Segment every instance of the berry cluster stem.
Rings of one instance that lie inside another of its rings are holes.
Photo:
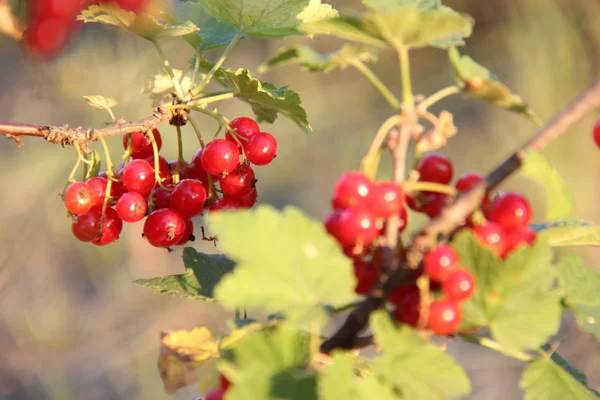
[[[153,150],[155,175],[156,183],[163,189],[169,191],[169,189],[162,185],[163,178],[160,177],[160,173],[159,152],[158,147],[151,129],[146,134],[150,137],[150,141],[152,145]]]
[[[404,184],[404,192],[416,192],[425,191],[430,192],[441,193],[453,196],[457,195],[457,191],[454,187],[447,185],[441,184],[433,182],[426,182],[408,182]]]
[[[427,109],[441,100],[451,95],[460,93],[461,89],[456,85],[452,85],[442,89],[434,93],[419,103],[418,107],[419,111],[426,111]]]
[[[173,71],[168,60],[161,47],[157,40],[153,40],[152,42],[158,54],[161,59],[166,70],[174,86],[177,95],[180,99],[184,99],[184,94],[182,89],[180,83],[175,76]]]
[[[200,147],[203,149],[205,148],[205,144],[200,130],[199,127],[195,121],[188,112],[187,116],[190,123],[198,139]]]
[[[400,115],[393,115],[384,122],[379,129],[367,153],[363,159],[361,165],[361,169],[364,174],[371,179],[375,178],[379,163],[379,156],[384,142],[387,136],[393,128],[397,125],[400,120]]]
[[[173,173],[173,183],[176,184],[179,182],[180,178],[180,173],[181,165],[182,165],[184,161],[183,157],[183,153],[182,134],[180,126],[176,126],[177,138],[178,152],[178,156],[176,165],[175,169]]]
[[[410,71],[410,63],[409,59],[408,48],[402,46],[397,49],[399,56],[402,84],[403,102],[407,112],[411,114],[414,109],[414,98],[412,90],[411,76]]]

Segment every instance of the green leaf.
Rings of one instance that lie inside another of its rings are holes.
[[[473,273],[477,283],[473,297],[462,305],[463,311],[463,327],[490,326],[492,335],[504,348],[515,351],[519,351],[538,348],[548,340],[558,329],[562,310],[559,293],[552,289],[556,278],[556,269],[550,265],[552,253],[548,245],[542,240],[538,240],[533,247],[522,247],[513,252],[506,260],[502,261],[487,248],[482,246],[470,231],[458,235],[452,243],[460,257],[461,265]]]
[[[330,72],[336,69],[343,70],[356,63],[365,62],[373,62],[377,60],[376,54],[373,48],[361,45],[345,44],[343,47],[335,51],[327,53],[320,53],[307,46],[293,46],[281,49],[277,54],[259,67],[259,72],[264,72],[270,68],[283,66],[293,64],[300,64],[302,68],[314,72]]]
[[[598,339],[600,339],[600,275],[595,271],[585,267],[580,257],[572,254],[563,257],[557,267],[558,271],[560,285],[564,293],[564,301],[566,305],[575,315],[580,328],[592,334]]]
[[[523,374],[520,385],[525,392],[525,400],[562,400],[566,399],[573,400],[581,400],[596,399],[597,397],[570,371],[564,368],[550,359],[544,358],[531,362]]]
[[[229,69],[221,68],[214,74],[214,79],[226,88],[231,89],[237,92],[237,97],[249,104],[257,117],[258,122],[265,121],[270,123],[274,123],[279,113],[290,119],[307,133],[312,130],[307,118],[306,111],[300,106],[301,102],[299,94],[286,86],[278,88],[271,84],[264,82],[252,77],[249,71],[244,69],[239,69],[235,72]],[[213,64],[205,60],[201,60],[201,72],[207,72],[212,68]]]
[[[413,6],[422,11],[429,11],[434,10],[438,8],[442,5],[441,0],[362,0],[363,4],[368,7],[373,9],[380,10],[391,10],[396,9],[402,7]]]
[[[346,16],[302,25],[300,29],[306,33],[313,34],[326,34],[357,42],[379,47],[406,48],[414,48],[431,46],[444,48],[464,44],[463,39],[471,35],[473,23],[472,18],[467,15],[458,13],[447,7],[442,7],[431,10],[424,10],[413,7],[401,7],[399,8],[368,11],[357,17]]]
[[[350,261],[344,256],[335,242],[325,231],[321,222],[310,219],[295,208],[289,207],[280,212],[268,206],[262,206],[253,211],[218,213],[208,217],[208,223],[212,231],[218,235],[220,246],[238,265],[232,274],[225,277],[216,289],[216,298],[229,307],[259,308],[272,313],[282,313],[292,320],[304,324],[320,323],[325,315],[324,306],[339,306],[355,300],[354,287],[355,282]]]
[[[583,246],[587,245],[592,246],[600,246],[600,226],[584,221],[564,221],[554,221],[543,224],[532,225],[532,228],[538,232],[550,246]]]
[[[86,23],[99,23],[118,26],[134,33],[148,40],[155,40],[164,37],[184,36],[199,30],[193,23],[187,21],[174,25],[167,24],[158,20],[153,16],[144,13],[139,15],[122,9],[112,3],[97,5],[91,5],[78,16],[77,19]]]
[[[155,105],[160,101],[165,101],[168,99],[172,99],[171,93],[175,92],[175,87],[171,78],[166,70],[162,70],[149,80],[146,85],[142,88],[141,93],[146,94],[147,92]],[[191,89],[193,81],[192,78],[193,72],[189,71],[185,75],[182,70],[176,69],[172,69],[175,79],[180,82],[180,86],[185,94]]]
[[[395,393],[388,383],[383,382],[371,373],[362,379],[358,379],[354,372],[355,367],[352,362],[352,358],[346,353],[341,352],[337,352],[332,355],[333,362],[331,366],[323,372],[320,379],[318,388],[320,400],[369,400],[373,399],[382,400],[399,400],[401,396]]]
[[[486,68],[478,63],[468,56],[461,56],[458,50],[454,47],[449,50],[449,59],[455,73],[457,82],[464,92],[479,99],[490,103],[499,107],[523,114],[527,116],[536,123],[540,122],[539,118],[526,102],[520,97],[512,93],[509,88],[502,83],[499,79]]]
[[[86,180],[93,177],[97,176],[99,174],[101,167],[101,159],[100,154],[96,151],[92,151],[91,156],[91,165],[89,168],[85,177]]]
[[[568,361],[563,358],[560,354],[553,350],[547,345],[542,346],[542,350],[551,353],[550,358],[551,360],[571,375],[571,376],[584,385],[587,386],[587,378],[585,374],[578,369],[568,363]]]
[[[327,5],[323,5],[320,0],[201,0],[209,13],[218,19],[226,21],[238,28],[242,32],[251,36],[262,38],[280,38],[290,35],[298,34],[297,27],[302,22],[308,22],[317,21],[337,16],[337,12]]]
[[[113,107],[119,103],[115,99],[109,98],[102,96],[83,96],[88,104],[95,108],[109,110]]]
[[[376,341],[383,349],[382,355],[375,358],[374,362],[377,373],[396,385],[405,399],[444,399],[464,396],[470,393],[471,389],[470,381],[464,369],[442,350],[436,346],[427,342],[413,329],[405,325],[399,328],[394,325],[388,315],[381,311],[371,315],[370,325],[375,337]]]
[[[548,220],[554,220],[567,217],[572,213],[574,206],[574,202],[564,180],[556,170],[541,153],[534,151],[530,151],[521,170],[526,176],[540,184],[545,188],[548,201],[548,208],[546,218]]]
[[[199,299],[210,302],[215,301],[213,292],[217,284],[222,280],[224,276],[230,273],[234,267],[234,263],[223,255],[198,253],[196,250],[190,247],[185,247],[183,253],[183,259],[186,270],[185,274],[172,275],[148,279],[139,279],[134,282],[143,286],[154,288],[155,293],[164,294],[195,299]]]

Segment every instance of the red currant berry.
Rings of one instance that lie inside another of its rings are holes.
[[[442,184],[447,184],[452,180],[453,172],[453,166],[449,159],[440,153],[428,153],[420,159],[417,165],[417,169],[420,174],[420,180],[430,182],[434,182]]]
[[[461,175],[455,185],[457,191],[462,192],[466,192],[468,191],[484,179],[484,176],[480,174],[471,172]]]
[[[136,192],[140,194],[144,197],[148,196],[156,184],[154,168],[145,160],[138,159],[130,162],[123,170],[123,183],[128,192]]]
[[[407,285],[400,285],[393,291],[388,300],[391,303],[396,305],[404,303],[406,297],[411,295],[411,293],[419,291],[418,287],[414,284]]]
[[[87,183],[81,182],[75,182],[68,186],[64,194],[65,205],[68,211],[76,215],[83,214],[89,211],[93,206],[97,198],[97,194],[95,192]]]
[[[74,20],[66,20],[63,18],[55,16],[45,17],[44,16],[33,17],[23,35],[23,42],[31,54],[37,56],[41,57],[53,55],[63,48],[67,43],[76,25]]]
[[[92,190],[94,194],[95,199],[92,206],[92,210],[96,211],[101,212],[103,205],[106,192],[107,184],[108,183],[107,179],[97,176],[95,177],[89,178],[86,182]]]
[[[101,233],[101,237],[98,237],[93,240],[92,243],[99,246],[104,246],[114,242],[117,240],[122,229],[122,221],[119,217],[116,211],[112,208],[107,208],[104,217],[104,222],[102,226]]]
[[[188,178],[200,180],[204,185],[208,192],[208,175],[209,175],[203,167],[201,161],[202,151],[204,150],[199,149],[194,155],[190,164],[188,168]]]
[[[536,232],[529,227],[519,229],[506,231],[506,235],[508,239],[508,245],[506,251],[506,255],[519,247],[524,245],[528,246],[532,245],[535,241],[536,237]]]
[[[227,391],[232,384],[224,375],[220,375],[220,386],[223,391]]]
[[[339,217],[338,226],[336,230],[336,238],[342,247],[353,246],[359,244],[366,246],[370,245],[378,235],[378,231],[375,225],[375,222],[371,213],[364,209],[356,207],[354,208],[350,208],[342,211]]]
[[[526,227],[529,223],[531,219],[532,211],[530,204],[525,197],[517,193],[512,192],[508,192],[500,195],[494,199],[489,212],[489,220],[497,223],[505,229],[517,229]]]
[[[431,219],[435,218],[440,215],[445,206],[449,203],[451,197],[445,194],[436,192],[428,194],[428,199],[426,203],[423,208],[423,212]]]
[[[155,187],[152,199],[154,207],[154,209],[161,209],[170,207],[170,199],[173,188],[172,183],[167,185],[162,185],[166,188],[159,186]]]
[[[31,16],[40,17],[46,17],[50,16],[59,18],[65,20],[74,19],[80,11],[81,7],[79,0],[31,0],[29,3]]]
[[[260,133],[260,129],[257,123],[253,119],[246,117],[240,117],[235,119],[230,123],[230,127],[236,131],[239,137],[243,138],[240,142],[244,143],[243,139],[249,140],[251,137]],[[227,132],[225,137],[229,140],[233,142],[237,145],[237,142],[229,132]]]
[[[333,208],[338,209],[345,209],[356,206],[365,207],[369,206],[370,195],[373,190],[373,184],[363,173],[356,171],[352,171],[346,173],[339,178],[336,184],[332,201]]]
[[[598,148],[599,147],[600,149],[600,118],[595,124],[594,126],[593,133],[594,140]]]
[[[123,221],[132,223],[140,221],[146,215],[147,207],[146,199],[140,194],[136,192],[127,192],[121,196],[115,207],[118,215]]]
[[[195,239],[193,235],[194,227],[193,221],[190,219],[185,219],[185,225],[184,232],[181,239],[176,245],[181,246],[179,245],[184,245],[190,241],[194,241]]]
[[[117,0],[117,3],[119,6],[121,8],[128,11],[133,11],[133,12],[141,10],[147,4],[147,0]]]
[[[227,197],[223,197],[213,202],[209,208],[210,212],[217,211],[233,211],[239,209],[240,207],[238,200],[231,198]]]
[[[395,318],[400,322],[416,327],[420,318],[420,294],[418,289],[415,285],[403,295],[402,300],[396,303],[397,307],[393,311]]]
[[[203,169],[212,175],[219,176],[226,174],[234,170],[238,166],[239,162],[240,152],[235,144],[227,140],[221,139],[217,139],[209,143],[204,149],[201,154],[201,162]]]
[[[193,179],[185,179],[175,185],[170,197],[170,208],[179,212],[179,214],[185,218],[192,218],[202,213],[207,196],[206,190],[200,181]]]
[[[161,184],[163,185],[172,184],[172,176],[169,165],[167,161],[163,156],[159,156],[159,177],[162,179]],[[152,167],[154,170],[155,162],[154,155],[145,159]]]
[[[433,281],[444,282],[457,267],[459,262],[459,257],[455,250],[451,247],[447,245],[439,245],[428,252],[425,256],[423,262],[425,272]]]
[[[153,156],[153,148],[152,143],[149,136],[142,132],[132,132],[134,133],[123,135],[123,148],[126,149],[128,148],[129,139],[130,135],[132,140],[131,157],[135,159],[145,159]],[[158,129],[154,128],[152,131],[158,149],[160,152],[162,145],[162,139]]]
[[[159,209],[149,215],[144,224],[143,232],[150,244],[156,247],[168,247],[176,245],[182,239],[185,229],[185,220],[177,211],[170,209]]]
[[[269,164],[276,157],[277,151],[277,141],[273,136],[264,132],[252,136],[250,140],[244,145],[245,155],[250,163],[261,166]]]
[[[508,239],[505,230],[500,225],[493,222],[488,222],[485,224],[476,226],[473,231],[483,245],[491,249],[494,253],[500,257],[504,256],[508,247]]]
[[[475,279],[470,271],[463,269],[457,269],[449,275],[442,285],[442,289],[448,299],[454,302],[462,302],[472,296],[475,286]]]
[[[459,306],[455,303],[449,300],[437,300],[432,303],[429,311],[428,328],[432,330],[437,335],[448,335],[456,332],[459,327],[462,320],[462,312]]]
[[[355,289],[355,292],[360,295],[367,295],[375,283],[377,276],[377,269],[372,265],[368,263],[361,261],[355,261],[353,264],[354,272],[357,282]]]
[[[250,192],[245,195],[238,198],[237,198],[240,208],[251,208],[257,201],[257,195],[258,197],[257,191],[255,186],[254,188],[252,188]]]
[[[113,200],[117,200],[127,191],[124,186],[122,182],[122,177],[120,174],[116,174],[112,177],[116,179],[111,182],[111,188],[110,195]],[[108,177],[106,171],[101,171],[98,176],[99,178],[106,179],[108,184]]]
[[[341,228],[340,223],[341,210],[334,210],[326,219],[324,222],[324,226],[329,235],[333,236],[335,239],[339,234]],[[354,248],[354,244],[348,247]]]
[[[407,211],[405,207],[402,207],[400,210],[400,221],[399,232],[401,233],[405,231],[407,227],[408,223],[408,216]]]
[[[380,182],[372,185],[372,190],[369,197],[369,208],[375,218],[388,218],[396,213],[400,212],[404,202],[404,198],[401,187],[393,182]]]
[[[180,181],[189,178],[188,173],[187,164],[183,162],[181,162],[179,166],[179,179]],[[171,175],[175,173],[178,161],[179,160],[172,160],[168,162],[168,164]]]
[[[219,180],[220,186],[224,196],[238,198],[247,194],[254,188],[255,182],[255,174],[252,168],[247,164],[240,164],[235,170]]]
[[[223,400],[224,398],[224,390],[220,388],[218,388],[208,393],[204,398],[204,400]]]
[[[72,232],[77,239],[83,242],[89,242],[95,239],[100,233],[100,226],[101,214],[92,210],[84,214],[78,215],[76,216],[75,220],[72,224]]]

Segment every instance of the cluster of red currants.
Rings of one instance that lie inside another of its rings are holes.
[[[394,214],[400,218],[400,233],[407,227],[407,214],[405,205],[434,219],[453,198],[448,194],[436,192],[416,192],[404,193],[401,187],[391,182],[373,182],[362,173],[353,171],[345,174],[338,180],[332,201],[333,211],[325,222],[326,231],[336,239],[348,257],[352,258],[357,284],[355,288],[356,294],[367,295],[376,281],[381,264],[382,252],[375,244],[378,237],[384,234],[385,221]],[[421,297],[416,282],[422,272],[427,274],[431,282],[431,290],[435,300],[430,304],[426,323],[428,328],[438,335],[447,335],[456,332],[461,322],[462,314],[459,304],[472,296],[476,281],[469,271],[460,267],[459,259],[454,249],[446,245],[439,245],[424,256],[423,271],[417,271],[407,284],[401,286],[390,296],[389,301],[393,306],[393,313],[398,320],[416,327],[421,319]],[[494,199],[486,198],[481,208],[469,218],[461,229],[471,229],[483,245],[490,248],[499,258],[505,258],[519,246],[533,244],[537,234],[529,227],[532,211],[526,198],[518,193],[506,192],[497,195]],[[430,153],[423,156],[416,165],[420,182],[427,182],[447,186],[448,192],[453,191],[449,186],[453,177],[453,164],[444,156],[438,153]],[[466,173],[459,177],[455,185],[456,193],[466,192],[483,180],[483,176],[476,173]]]
[[[257,197],[255,174],[249,162],[258,165],[266,165],[275,158],[278,143],[270,134],[260,132],[258,125],[251,118],[242,117],[231,122],[231,129],[238,133],[235,139],[231,134],[227,139],[216,139],[197,151],[190,162],[173,160],[169,162],[161,156],[155,161],[152,139],[159,151],[163,143],[159,131],[153,128],[151,136],[138,132],[123,137],[123,146],[128,152],[132,160],[121,166],[111,179],[105,171],[83,182],[75,182],[66,189],[64,199],[67,210],[76,217],[72,225],[73,234],[80,240],[98,245],[106,245],[116,241],[122,229],[122,222],[138,222],[146,217],[143,229],[144,236],[152,246],[169,248],[173,246],[182,245],[194,239],[192,218],[201,215],[205,209],[211,212],[249,208],[255,204]],[[104,199],[110,178],[110,194],[107,203]],[[158,174],[155,173],[154,163],[158,163]],[[217,191],[222,192],[222,197],[218,197]]]
[[[210,392],[203,398],[198,398],[195,400],[223,400],[226,392],[230,388],[231,384],[227,378],[222,375],[220,377],[220,386]]]
[[[64,47],[77,28],[77,23],[76,18],[79,13],[90,5],[96,3],[111,2],[126,10],[133,11],[137,11],[143,8],[148,2],[148,0],[60,0],[29,0],[29,18],[24,36],[24,42],[28,49],[34,54],[41,56],[52,55]]]

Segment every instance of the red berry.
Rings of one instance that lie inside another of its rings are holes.
[[[598,120],[597,120],[594,126],[593,133],[594,140],[597,146],[600,148],[600,119]]]
[[[366,246],[370,245],[378,235],[378,231],[375,225],[375,222],[371,214],[367,210],[356,207],[343,210],[340,214],[337,228],[334,235],[342,247],[353,246],[359,244]]]
[[[523,245],[532,245],[535,241],[537,235],[535,231],[529,227],[513,230],[507,230],[506,235],[508,239],[508,245],[505,253],[507,254],[511,252],[519,247]]]
[[[475,279],[470,271],[463,269],[457,269],[449,275],[447,279],[443,282],[442,289],[448,299],[454,302],[460,302],[466,300],[472,296],[475,286]]]
[[[72,224],[72,232],[76,238],[83,242],[89,242],[95,239],[100,233],[100,226],[101,214],[92,210],[87,212],[87,213],[76,216],[75,220]]]
[[[429,310],[428,328],[438,335],[448,335],[456,332],[462,320],[462,312],[459,306],[455,303],[449,300],[437,300],[432,303]]]
[[[29,0],[30,13],[32,16],[46,18],[50,16],[59,18],[66,21],[66,20],[75,19],[81,8],[80,1],[78,0]]]
[[[505,229],[517,229],[526,227],[529,223],[531,219],[532,211],[530,204],[525,197],[517,193],[512,192],[508,192],[502,194],[495,198],[488,215],[490,220],[497,223]]]
[[[480,174],[471,172],[461,175],[455,185],[456,189],[460,192],[466,192],[468,191],[484,179],[484,176]]]
[[[170,199],[173,187],[172,183],[167,185],[162,185],[167,189],[171,190],[166,190],[159,186],[155,187],[153,195],[153,201],[154,209],[170,208]]]
[[[140,194],[136,192],[127,192],[121,196],[115,207],[118,215],[124,222],[138,222],[145,217],[147,209],[147,203],[145,198]]]
[[[204,398],[204,400],[223,400],[225,394],[223,389],[222,388],[218,388],[208,393]]]
[[[227,197],[223,197],[213,202],[209,208],[210,212],[219,211],[232,211],[237,210],[240,206],[238,200],[231,198]]]
[[[159,156],[159,177],[162,179],[161,184],[164,185],[172,183],[172,176],[169,165],[167,161],[163,156]],[[152,156],[145,159],[154,169],[155,163],[154,156]]]
[[[235,144],[227,140],[221,139],[217,139],[209,143],[204,149],[201,154],[201,164],[205,171],[212,175],[219,176],[226,174],[234,170],[239,165],[240,152]]]
[[[251,208],[257,201],[257,195],[258,197],[257,191],[255,186],[254,188],[252,188],[250,192],[245,195],[238,198],[237,199],[240,208]]]
[[[68,186],[64,194],[65,205],[68,211],[75,215],[84,214],[92,208],[97,198],[97,194],[87,183],[81,182],[75,182]]]
[[[250,140],[244,145],[244,150],[248,161],[253,164],[261,166],[269,164],[276,156],[277,152],[277,141],[273,136],[264,132],[252,136]]]
[[[400,222],[399,231],[400,233],[404,232],[407,227],[408,223],[408,216],[407,211],[405,207],[402,207],[400,210]]]
[[[445,206],[447,205],[451,198],[449,195],[441,193],[433,192],[427,194],[428,198],[426,204],[424,204],[423,211],[429,218],[433,219],[440,215]]]
[[[221,190],[225,196],[236,198],[242,197],[250,192],[254,188],[255,182],[255,174],[252,168],[247,164],[240,164],[235,170],[219,180]]]
[[[121,8],[128,11],[138,11],[143,8],[146,4],[148,0],[117,0],[117,3],[119,6]]]
[[[419,321],[420,315],[420,294],[418,289],[416,286],[412,286],[404,295],[401,300],[396,303],[397,307],[392,311],[397,320],[411,326],[416,327]]]
[[[414,284],[408,284],[406,285],[400,285],[393,291],[388,300],[391,303],[396,305],[404,302],[406,297],[411,295],[411,293],[419,291],[418,287]]]
[[[326,219],[324,222],[324,226],[329,235],[333,236],[334,238],[337,237],[341,228],[340,223],[340,218],[342,211],[338,209],[333,211]],[[348,247],[354,248],[354,244]]]
[[[201,214],[204,207],[204,204],[207,198],[207,194],[202,182],[194,179],[185,179],[175,185],[170,197],[170,208],[179,212],[179,214],[185,218],[192,218]]]
[[[119,217],[116,211],[112,208],[107,208],[104,217],[104,222],[102,226],[101,232],[102,236],[97,238],[92,241],[93,244],[100,246],[104,246],[114,242],[117,240],[122,229],[122,221]]]
[[[94,194],[95,199],[92,206],[92,210],[96,211],[101,212],[103,206],[107,185],[108,182],[106,178],[101,177],[97,176],[89,179],[86,182],[92,190]]]
[[[183,237],[185,230],[185,220],[177,211],[170,209],[159,209],[149,215],[144,224],[143,232],[147,240],[155,247],[168,247],[176,245]]]
[[[428,252],[425,256],[423,262],[425,272],[433,281],[444,282],[453,271],[457,268],[459,260],[458,254],[456,252],[453,248],[447,245],[439,245]]]
[[[154,168],[145,160],[138,159],[132,161],[124,168],[122,176],[123,184],[128,192],[136,192],[140,194],[144,197],[148,196],[156,184]]]
[[[71,35],[76,26],[74,18],[68,20],[58,16],[34,16],[23,34],[23,41],[29,51],[34,55],[43,57],[53,55],[63,48],[68,42]]]
[[[253,119],[246,117],[239,117],[230,122],[230,128],[235,129],[239,137],[243,138],[240,142],[244,143],[243,139],[249,140],[251,137],[260,133],[260,129],[257,123]],[[229,140],[233,142],[237,145],[237,142],[229,132],[227,132],[225,137]]]
[[[450,160],[440,153],[428,153],[420,159],[417,165],[417,169],[420,174],[420,180],[430,182],[434,182],[442,184],[447,184],[452,180],[453,172],[453,168]]]
[[[485,224],[476,226],[473,231],[483,245],[493,250],[496,255],[503,257],[506,253],[508,246],[508,239],[505,230],[499,225],[493,222],[488,222]]]
[[[148,136],[144,133],[140,132],[132,132],[134,133],[123,135],[123,148],[126,149],[128,148],[128,143],[129,137],[131,134],[132,142],[131,153],[131,157],[135,159],[144,159],[153,156],[153,147],[149,135]],[[158,129],[154,128],[152,131],[158,149],[160,152],[162,145],[162,139]]]
[[[393,182],[380,182],[372,185],[372,189],[368,199],[369,201],[369,208],[375,218],[387,218],[401,211],[404,202],[404,198],[401,187]]]
[[[122,177],[120,174],[116,174],[112,177],[117,181],[112,180],[111,184],[111,188],[110,195],[113,200],[117,200],[127,191],[124,186],[122,181]],[[97,177],[106,179],[108,183],[108,177],[106,171],[101,171]]]
[[[201,162],[201,158],[203,150],[199,148],[194,155],[188,168],[188,178],[200,180],[204,185],[208,191],[208,174],[203,167]]]
[[[220,386],[223,391],[227,391],[228,389],[232,384],[224,375],[220,375]]]
[[[179,168],[179,179],[180,181],[186,179],[188,179],[188,172],[187,165],[185,162],[181,162]],[[168,162],[169,169],[172,176],[175,172],[178,161],[179,160],[172,160]]]
[[[353,264],[354,272],[357,282],[355,289],[355,292],[360,295],[367,295],[375,283],[377,278],[377,270],[372,264],[361,261],[355,261]]]
[[[176,245],[184,245],[190,241],[194,241],[193,233],[194,229],[194,225],[192,220],[190,219],[185,219],[185,225],[184,232],[181,239]]]
[[[373,184],[363,173],[356,171],[350,171],[341,176],[338,180],[336,184],[332,201],[333,208],[338,209],[345,209],[356,206],[367,207],[369,206],[370,195],[373,190]]]

